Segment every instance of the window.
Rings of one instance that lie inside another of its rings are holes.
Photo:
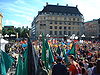
[[[71,18],[69,18],[69,21],[71,21]]]
[[[45,16],[44,19],[46,19]]]
[[[66,27],[63,28],[66,29]]]
[[[59,35],[62,35],[62,31],[59,31]]]
[[[55,24],[57,24],[57,21],[55,21]]]
[[[70,21],[68,24],[69,25],[71,25]]]
[[[50,35],[54,34],[52,33],[54,32],[50,31]]]
[[[72,27],[68,27],[69,31],[71,28]]]
[[[42,24],[45,26],[46,26],[46,24]]]
[[[75,21],[75,18],[73,18],[73,21]]]
[[[39,22],[42,23],[42,21]]]
[[[40,29],[44,29],[45,27],[45,25],[44,24],[40,24]]]
[[[62,22],[59,22],[59,24],[62,24]]]
[[[71,35],[71,31],[68,31],[68,35]]]
[[[42,24],[39,25],[42,26]]]
[[[55,29],[57,29],[57,26],[55,26]]]
[[[79,25],[79,23],[76,24]]]
[[[62,29],[61,25],[59,28],[60,29]]]
[[[77,21],[79,21],[79,18],[77,18]]]
[[[57,31],[55,31],[54,34],[57,35]]]
[[[65,25],[67,25],[67,22],[64,22]]]
[[[50,26],[50,29],[52,29],[52,26]]]
[[[74,27],[71,28],[74,29]]]
[[[51,20],[50,23],[51,24],[53,24]]]
[[[66,31],[64,31],[65,36],[66,35]]]
[[[78,30],[77,35],[79,35],[79,31]]]
[[[75,22],[71,23],[74,25],[75,25]]]

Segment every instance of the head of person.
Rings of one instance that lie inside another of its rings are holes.
[[[62,61],[62,57],[61,56],[57,56],[57,63],[63,62]]]
[[[96,63],[96,72],[100,74],[100,59],[98,59]]]
[[[88,66],[88,68],[92,68],[93,67],[93,63],[90,62]]]
[[[74,57],[74,55],[69,55],[69,61],[71,61],[75,60]]]

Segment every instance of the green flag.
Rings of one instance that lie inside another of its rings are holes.
[[[0,68],[1,66],[0,74],[5,75],[5,73],[7,73],[8,70],[11,66],[14,61],[14,59],[6,53],[0,50]],[[7,72],[5,72],[5,71],[6,71]]]
[[[22,74],[23,72],[23,62],[21,56],[19,54],[18,61],[18,62],[15,75],[24,75]]]
[[[6,71],[5,64],[2,53],[0,50],[0,75],[6,75]]]
[[[42,61],[44,61],[44,65],[46,66],[46,51],[45,40],[43,32],[42,34]]]
[[[43,34],[42,35],[42,61],[44,61],[44,66],[45,64],[46,69],[50,69],[52,65],[53,61],[54,63],[54,58],[51,50],[47,40],[45,40],[45,38]]]
[[[50,68],[52,67],[52,63],[54,62],[54,57],[52,52],[50,48],[49,51],[49,62],[48,60]]]
[[[2,51],[5,64],[6,69],[6,73],[11,66],[14,61],[14,58],[13,58],[6,53]]]
[[[67,65],[68,63],[68,56],[66,54],[66,49],[63,49],[63,55],[65,59],[64,59],[66,63]]]
[[[75,53],[76,48],[75,47],[75,42],[72,46],[72,47],[69,53],[70,54],[74,55],[76,58],[76,51]]]
[[[58,45],[57,52],[59,55],[60,56],[61,55],[61,51],[59,46]]]
[[[28,49],[26,49],[23,54],[23,74],[21,75],[28,75]]]
[[[46,57],[48,66],[47,66],[49,70],[52,66],[53,61],[54,63],[54,59],[52,51],[49,45],[47,39],[45,44],[46,48],[47,51],[45,52],[47,53]]]

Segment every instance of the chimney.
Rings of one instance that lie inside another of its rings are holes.
[[[65,5],[68,6],[68,4]]]
[[[59,6],[59,3],[57,3],[57,6]]]
[[[78,5],[75,6],[78,7]]]
[[[46,5],[48,5],[48,2],[46,2]]]

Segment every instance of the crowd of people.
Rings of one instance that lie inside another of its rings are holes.
[[[100,75],[100,42],[94,41],[83,41],[81,44],[80,41],[73,40],[72,42],[63,41],[59,41],[55,40],[54,41],[48,40],[48,42],[51,47],[53,53],[54,59],[53,65],[51,70],[53,71],[49,74],[52,75]],[[39,43],[41,42],[37,43],[40,45],[35,44],[37,45],[34,44],[36,49],[38,52],[37,54],[41,57],[42,51],[42,45]],[[69,54],[70,51],[73,45],[74,43],[75,45],[75,53],[77,54]],[[66,54],[68,58],[67,62],[68,61],[67,63],[65,59],[65,58],[63,54],[63,50],[65,49],[66,50]],[[58,47],[60,50],[60,52],[57,52]]]
[[[45,68],[43,61],[41,60],[42,52],[42,47],[43,49],[42,45],[43,45],[42,41],[36,40],[37,41],[33,41],[32,44],[34,47],[39,59],[39,64],[41,68],[42,70],[43,68],[43,72],[41,74],[39,73],[38,75],[49,75],[47,74],[52,75],[100,75],[100,42],[94,41],[83,41],[82,43],[79,41],[74,40],[70,42],[69,43],[66,39],[65,42],[63,39],[62,41],[56,40],[48,40],[48,44],[50,45],[54,58],[54,62],[52,62],[52,66],[51,69],[47,70],[48,71],[44,70]],[[27,39],[22,40],[18,41],[17,41],[14,43],[9,51],[10,55],[14,57],[16,61],[14,65],[16,68],[16,66],[18,59],[18,54],[22,54],[25,49],[26,49],[28,45],[27,44]],[[70,51],[74,43],[75,45],[75,54],[69,54]],[[63,54],[63,51],[64,49],[68,58],[67,63]],[[57,50],[59,47],[59,52],[57,52]]]

